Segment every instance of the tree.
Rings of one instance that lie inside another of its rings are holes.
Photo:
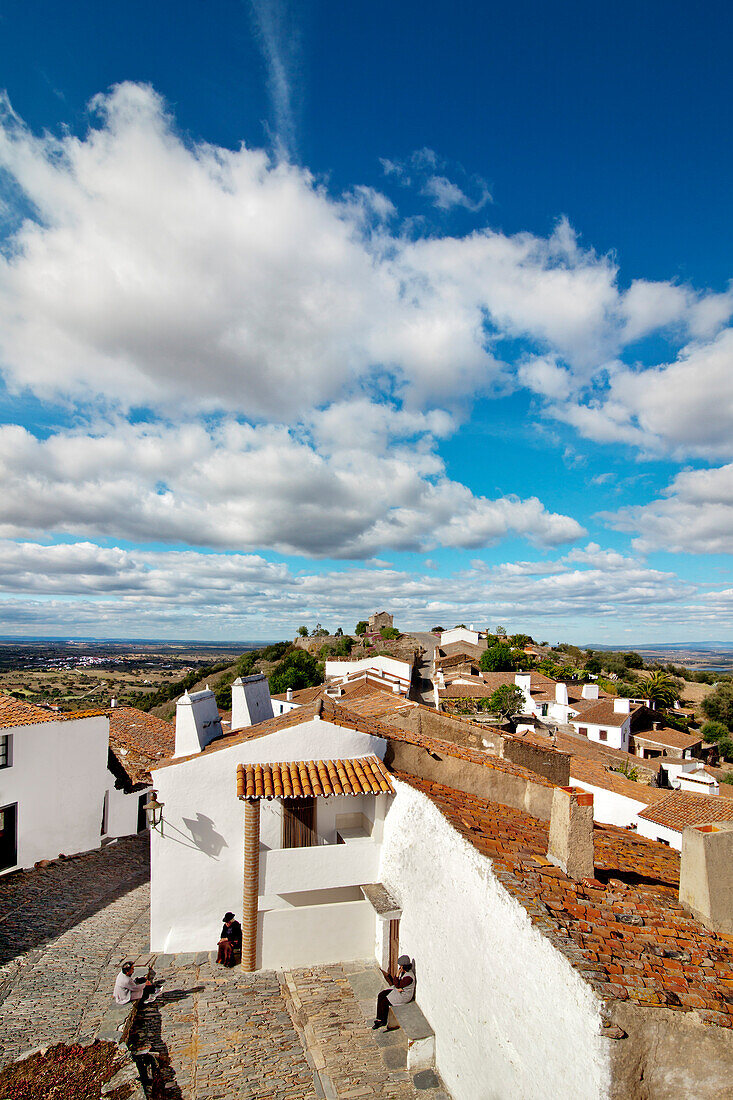
[[[519,633],[511,636],[509,640],[513,646],[521,649],[533,641],[532,637],[523,633]]]
[[[297,633],[301,637],[307,637],[309,633],[307,626],[301,625],[298,629]]]
[[[384,627],[380,629],[380,634],[383,640],[391,640],[399,637],[399,632],[396,628],[392,627]]]
[[[678,682],[666,672],[655,670],[642,685],[643,694],[653,703],[662,707],[670,707],[680,696],[680,688]]]
[[[491,695],[488,700],[489,710],[493,713],[505,719],[510,718],[522,712],[525,706],[525,698],[523,693],[516,685],[501,685]]]
[[[497,626],[495,632],[496,635],[502,637],[506,637],[506,629],[502,626]]]
[[[321,682],[321,677],[315,657],[303,649],[295,649],[280,660],[270,675],[269,680],[270,691],[272,695],[281,694],[289,688],[296,690],[306,687],[315,686]]]
[[[513,669],[513,664],[511,651],[508,645],[504,643],[497,643],[486,650],[482,655],[479,661],[479,667],[484,671],[509,671]]]
[[[624,654],[623,658],[627,668],[635,669],[639,669],[643,668],[644,664],[642,657],[637,653],[632,651]]]
[[[436,626],[432,628],[431,633],[437,633],[441,634],[443,633],[445,629],[441,626]]]
[[[335,632],[335,636],[339,638],[343,636],[343,630],[341,626],[339,626]]]
[[[355,629],[355,634],[358,636],[363,636],[366,632],[368,628],[368,622],[363,620],[357,622]]]
[[[733,761],[733,741],[729,738],[723,738],[718,743],[719,755],[727,761]]]
[[[347,635],[342,635],[333,648],[334,655],[338,657],[348,657],[354,644],[354,639]]]
[[[713,691],[702,701],[702,709],[707,718],[722,723],[729,729],[733,728],[733,681],[724,681],[719,683]]]
[[[722,722],[715,720],[708,720],[702,726],[700,732],[706,742],[719,742],[730,737],[728,728]]]

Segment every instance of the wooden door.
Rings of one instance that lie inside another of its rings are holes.
[[[0,808],[0,870],[15,866],[17,862],[17,804],[13,804]]]
[[[389,938],[389,964],[388,971],[393,977],[397,975],[398,968],[399,946],[399,927],[400,923],[399,919],[390,919]]]
[[[283,814],[282,848],[288,848],[314,846],[317,842],[315,798],[311,797],[282,799]]]

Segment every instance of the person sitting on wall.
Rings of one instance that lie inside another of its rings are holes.
[[[133,977],[134,963],[130,961],[123,964],[115,981],[113,997],[117,1005],[124,1005],[137,999],[143,1002],[147,1000],[154,1000],[157,994],[154,984],[150,976],[137,979]]]
[[[415,992],[414,964],[408,955],[403,955],[398,958],[398,975],[393,979],[391,975],[382,970],[383,975],[390,983],[390,987],[379,992],[377,999],[376,1017],[372,1026],[373,1030],[386,1025],[390,1005],[396,1005],[405,1004],[413,1000]]]
[[[242,940],[242,931],[240,923],[235,920],[233,912],[227,912],[224,916],[221,937],[218,943],[218,950],[217,963],[232,968],[236,962],[236,954],[241,954]]]

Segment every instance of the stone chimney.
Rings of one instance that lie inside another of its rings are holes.
[[[178,699],[176,707],[175,738],[175,757],[190,755],[199,752],[213,740],[219,737],[222,731],[221,722],[214,694],[208,687],[204,690],[192,693],[185,692],[183,696]]]
[[[267,678],[262,672],[251,676],[239,677],[232,683],[232,729],[238,729],[255,725],[265,720],[273,717],[272,703]]]
[[[618,696],[614,698],[614,712],[628,714],[630,713],[630,701],[628,698],[618,697]]]
[[[593,806],[593,794],[579,788],[571,787],[556,787],[553,793],[547,857],[550,862],[559,867],[571,878],[577,880],[594,877]]]
[[[584,683],[582,689],[582,698],[588,700],[598,700],[599,696],[599,688],[597,684],[593,683]]]
[[[715,932],[733,934],[733,821],[687,826],[683,831],[680,870],[679,901],[702,923]]]

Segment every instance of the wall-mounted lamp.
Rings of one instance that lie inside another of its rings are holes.
[[[150,793],[150,797],[148,802],[144,806],[149,825],[153,828],[155,828],[162,823],[162,814],[164,803],[157,801],[157,792],[153,789]]]

